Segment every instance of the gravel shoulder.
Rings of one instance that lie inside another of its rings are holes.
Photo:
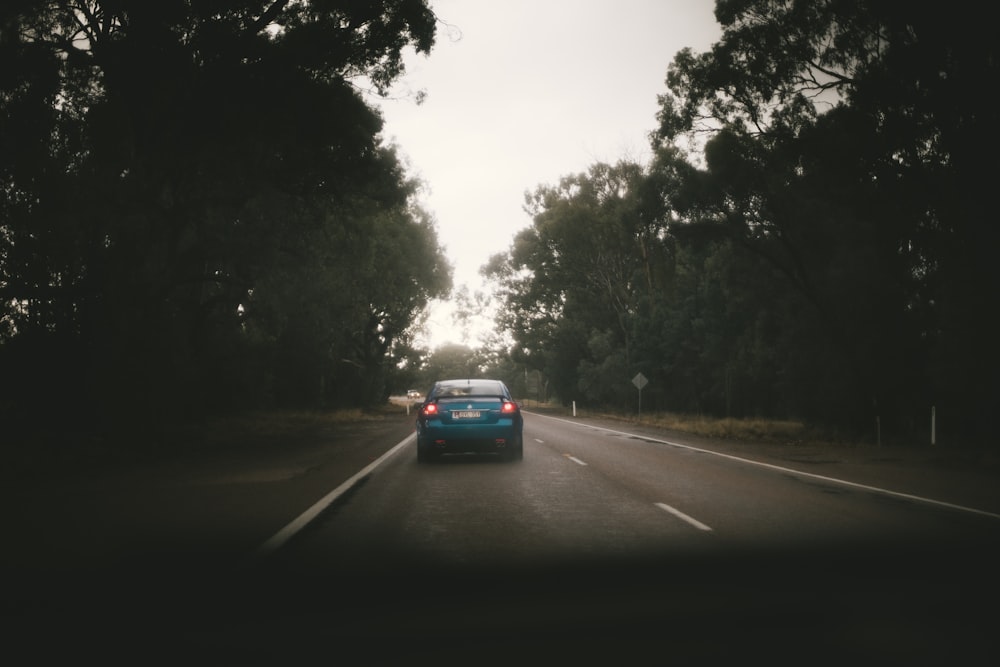
[[[7,449],[0,478],[4,496],[0,514],[9,547],[0,552],[0,564],[5,572],[17,575],[116,569],[121,565],[154,561],[181,568],[188,562],[220,565],[235,564],[328,493],[412,433],[413,420],[401,410],[374,418],[333,422],[279,433],[251,434],[245,438],[225,438],[213,443],[180,442],[152,447],[137,443],[134,449],[95,447],[25,457]]]

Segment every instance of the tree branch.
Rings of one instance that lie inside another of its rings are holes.
[[[288,0],[275,0],[251,26],[252,31],[256,33],[263,30],[274,21],[275,18],[284,10],[288,3]]]

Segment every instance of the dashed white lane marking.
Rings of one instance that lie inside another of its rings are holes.
[[[542,444],[544,444],[545,441],[537,438],[534,438],[535,442]]]
[[[676,509],[664,503],[655,503],[656,506],[688,523],[698,529],[704,531],[712,532],[712,528],[706,525]]]
[[[571,461],[572,461],[582,466],[586,466],[589,465],[585,462],[573,456],[568,454],[564,454],[565,457]]]
[[[529,413],[550,420],[586,427],[590,429],[643,440],[710,455],[798,476],[888,496],[988,517],[1000,520],[1000,513],[987,511],[924,497],[857,483],[842,479],[825,476],[745,458],[644,435],[640,435],[591,425],[538,413]]]

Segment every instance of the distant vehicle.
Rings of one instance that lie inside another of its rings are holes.
[[[411,399],[420,398],[421,394],[419,390],[413,389],[409,389],[407,392],[407,398]]]
[[[523,419],[520,409],[504,382],[487,379],[463,379],[436,382],[419,409],[416,421],[418,462],[429,462],[445,454],[478,453],[496,454],[510,461],[522,460],[523,456]]]

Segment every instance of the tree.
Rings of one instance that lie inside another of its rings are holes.
[[[477,351],[466,345],[450,343],[439,347],[431,353],[423,370],[425,381],[428,387],[435,381],[451,379],[461,379],[482,377],[484,371],[483,360]]]
[[[7,3],[0,11],[0,192],[0,356],[22,365],[4,401],[51,409],[44,385],[30,401],[20,390],[41,374],[47,385],[71,386],[81,413],[107,414],[110,421],[157,406],[197,408],[207,402],[239,404],[243,395],[217,396],[248,384],[247,372],[256,369],[256,401],[276,396],[283,359],[329,367],[329,354],[346,339],[325,329],[333,324],[352,333],[362,364],[374,368],[428,297],[447,289],[447,273],[428,218],[412,206],[412,189],[393,153],[380,144],[381,120],[355,86],[366,81],[381,92],[402,72],[402,49],[410,46],[427,53],[433,44],[436,18],[423,0],[299,2],[252,0],[142,2],[137,0],[53,0]],[[365,291],[331,288],[346,276],[372,276],[370,256],[383,251],[404,263],[384,266]],[[284,391],[296,402],[316,403],[325,374],[313,373],[310,387]],[[346,240],[360,255],[347,255],[336,245]],[[407,248],[393,248],[394,239],[407,239]]]
[[[485,276],[497,283],[503,304],[501,325],[513,334],[516,347],[532,368],[547,370],[558,396],[569,397],[579,394],[579,360],[586,357],[591,338],[608,338],[624,350],[623,365],[628,368],[633,317],[648,277],[648,244],[657,231],[646,226],[639,207],[638,186],[643,176],[641,166],[626,162],[614,165],[596,164],[586,173],[564,178],[556,187],[542,186],[526,197],[526,209],[533,217],[533,225],[517,235],[509,254],[495,256],[484,269]],[[599,355],[610,348],[604,343],[591,349]]]
[[[701,202],[716,208],[717,218],[743,246],[772,263],[813,307],[825,324],[812,354],[834,349],[829,368],[842,361],[851,371],[833,400],[859,425],[879,413],[905,434],[934,403],[945,404],[953,424],[962,423],[968,436],[981,437],[991,428],[983,419],[997,394],[986,380],[1000,370],[997,352],[979,324],[982,300],[999,287],[991,252],[998,239],[996,226],[987,224],[989,202],[982,167],[997,150],[997,109],[984,98],[984,82],[997,80],[996,47],[981,6],[968,3],[945,15],[931,7],[909,3],[852,1],[782,2],[774,0],[729,0],[716,3],[724,38],[705,54],[680,53],[667,74],[668,93],[661,98],[659,138],[668,143],[695,132],[715,135],[706,145],[707,179]]]

